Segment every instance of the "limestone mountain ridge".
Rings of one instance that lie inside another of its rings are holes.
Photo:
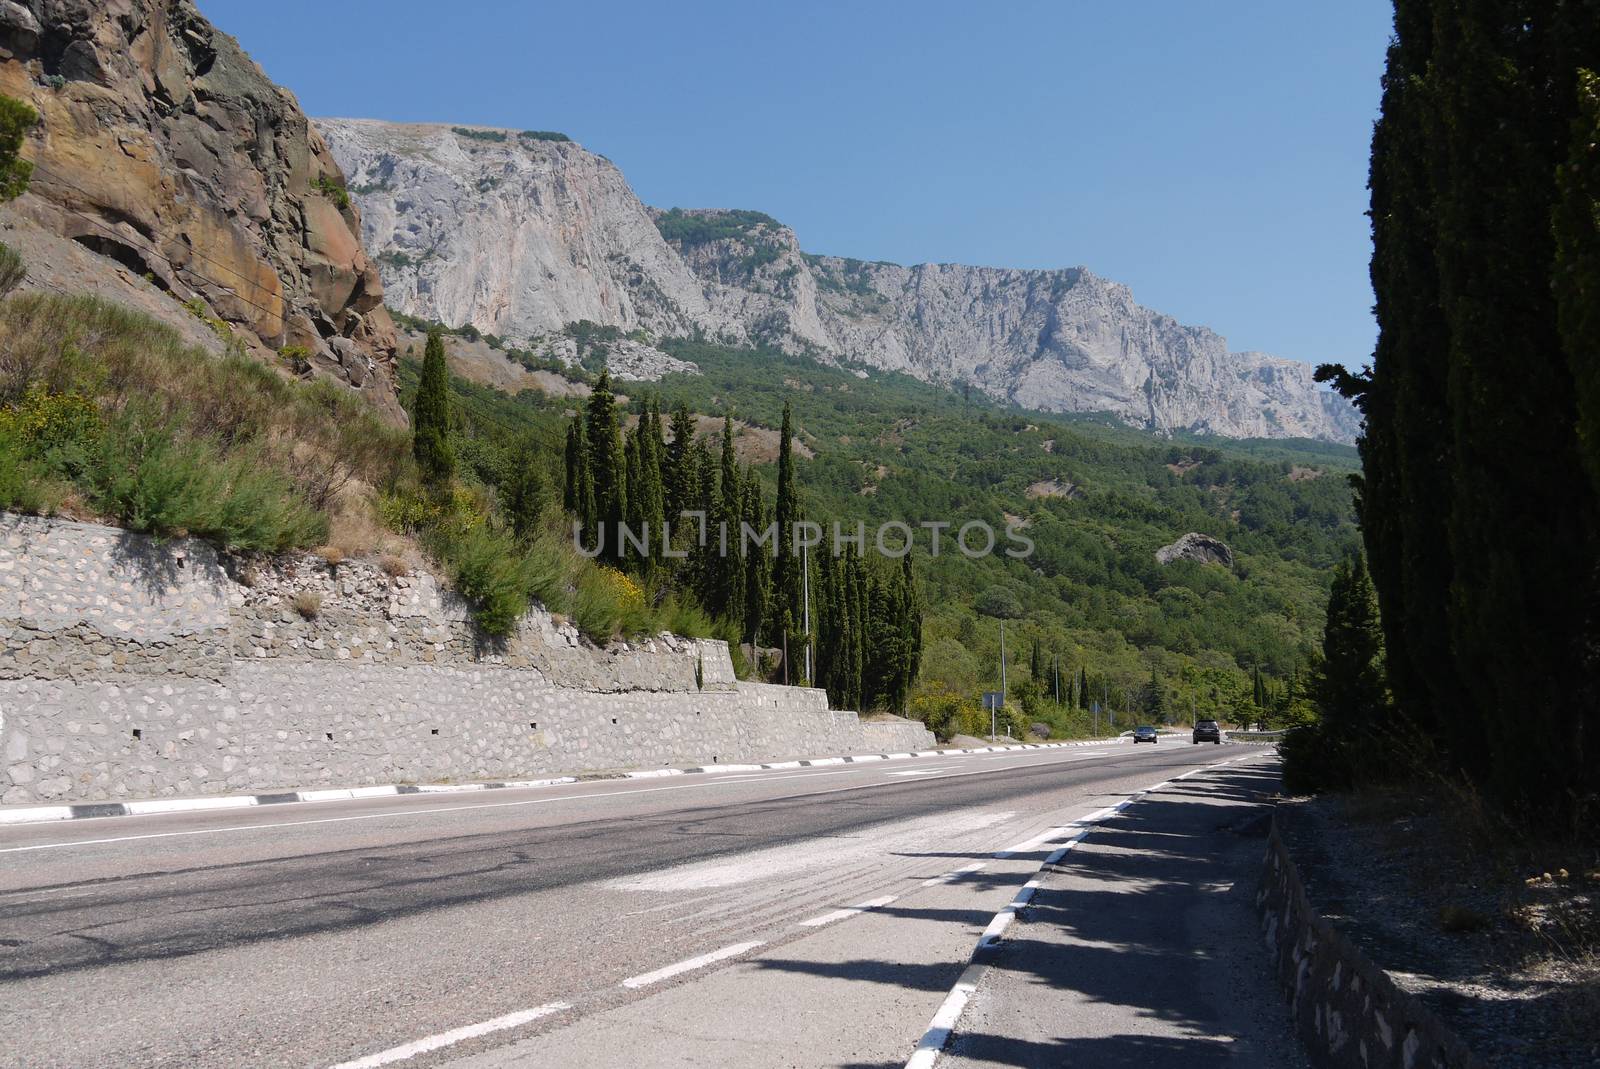
[[[1059,412],[1106,412],[1134,426],[1165,432],[1183,430],[1233,437],[1299,437],[1351,442],[1360,418],[1347,402],[1314,382],[1309,364],[1258,353],[1230,351],[1223,337],[1204,327],[1191,327],[1136,303],[1129,288],[1081,268],[1026,270],[946,264],[899,265],[803,252],[794,232],[760,211],[653,209],[641,202],[615,164],[558,134],[473,127],[320,118],[316,124],[347,174],[392,305],[408,314],[538,347],[551,345],[568,326],[584,321],[630,334],[638,342],[690,334],[733,345],[768,345],[837,365],[902,372],[952,388],[967,385],[1025,408]]]

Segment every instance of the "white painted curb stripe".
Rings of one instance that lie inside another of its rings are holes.
[[[331,1069],[372,1069],[395,1062],[407,1060],[422,1054],[495,1032],[517,1027],[571,1008],[567,1002],[553,1002],[530,1009],[520,1011],[477,1024],[466,1026],[358,1059],[338,1064]]]
[[[167,799],[129,802],[111,801],[0,810],[0,826],[116,816],[164,814],[303,802],[325,802],[410,794],[449,794],[508,788],[524,789],[580,782],[578,777],[568,776],[547,779],[485,783],[377,786],[273,792],[211,798]],[[709,774],[780,770],[926,757],[1015,752],[1021,750],[1110,745],[1126,741],[1120,738],[1048,743],[1019,743],[1014,745],[839,756],[758,764],[734,764],[693,769],[667,768],[624,772],[622,778],[639,779],[680,776],[694,772]]]
[[[905,1069],[931,1069],[950,1037],[967,1003],[975,991],[985,969],[984,965],[970,964],[964,971],[940,1007],[907,1064]]]
[[[706,954],[670,965],[654,971],[627,979],[621,982],[621,986],[628,989],[639,989],[747,952],[765,945],[765,941],[753,941],[731,945]]]
[[[212,798],[159,800],[122,803],[129,814],[147,814],[226,809],[252,807],[259,803],[254,795]]]
[[[72,806],[54,806],[52,807],[34,807],[9,811],[0,811],[0,825],[47,822],[72,819],[73,815]]]

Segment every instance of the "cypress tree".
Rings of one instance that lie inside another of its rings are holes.
[[[450,439],[450,404],[447,366],[442,335],[436,328],[428,333],[419,385],[413,407],[413,452],[425,484],[435,490],[448,486],[454,474],[455,458]]]
[[[602,370],[587,403],[587,436],[589,467],[594,489],[596,521],[605,529],[606,560],[621,561],[617,535],[618,525],[626,519],[626,470],[615,404],[608,371]]]
[[[503,507],[515,535],[524,540],[530,538],[537,529],[540,518],[548,502],[549,493],[539,461],[537,445],[531,437],[524,437],[517,445],[512,459],[513,468],[508,482],[502,486]]]
[[[1565,811],[1594,784],[1597,753],[1577,710],[1594,708],[1597,501],[1580,458],[1576,388],[1558,327],[1554,282],[1556,178],[1577,113],[1576,74],[1569,49],[1579,42],[1593,45],[1597,30],[1591,7],[1586,19],[1563,25],[1557,9],[1581,13],[1584,6],[1553,2],[1521,4],[1455,1],[1436,9],[1432,74],[1447,171],[1436,202],[1440,291],[1451,340],[1446,393],[1454,438],[1447,533],[1450,553],[1461,569],[1450,589],[1448,634],[1461,698],[1477,722],[1467,768],[1484,771],[1492,794],[1527,813],[1545,806]]]
[[[1168,715],[1167,700],[1165,690],[1156,669],[1152,667],[1148,691],[1147,712],[1153,722],[1165,722]]]
[[[1428,733],[1458,767],[1496,799],[1523,812],[1566,813],[1595,789],[1600,758],[1582,712],[1600,703],[1597,614],[1600,581],[1592,561],[1600,508],[1592,445],[1595,380],[1596,99],[1588,74],[1600,59],[1600,26],[1591,5],[1568,0],[1399,0],[1372,160],[1373,280],[1380,333],[1371,375],[1319,372],[1360,405],[1366,417],[1358,509],[1384,628],[1389,680],[1402,715]]]
[[[898,671],[900,636],[896,590],[886,582],[879,569],[872,568],[867,577],[867,613],[864,621],[866,630],[864,664],[862,686],[864,707],[892,706],[891,696]]]
[[[647,544],[643,563],[646,574],[653,572],[661,553],[662,528],[664,517],[664,497],[661,464],[662,449],[658,407],[646,401],[632,435],[632,452],[637,454],[636,462],[630,457],[630,472],[628,506],[630,528]]]
[[[695,508],[696,493],[694,488],[696,473],[693,467],[691,452],[695,437],[695,426],[693,418],[686,405],[681,402],[674,408],[671,419],[672,441],[667,444],[663,469],[664,507],[667,518],[676,526],[681,527],[680,512]]]
[[[1330,597],[1322,651],[1323,655],[1314,692],[1324,719],[1348,732],[1370,733],[1382,727],[1387,700],[1383,663],[1383,646],[1376,599],[1362,555],[1356,554],[1344,560],[1336,567]]]
[[[737,464],[731,415],[725,415],[721,444],[719,479],[719,508],[713,516],[713,537],[717,543],[713,563],[715,572],[713,610],[735,624],[742,623],[745,597],[744,583],[745,563],[740,553],[739,525],[744,494],[744,487]]]
[[[1358,759],[1369,768],[1387,752],[1380,735],[1390,729],[1383,661],[1384,652],[1377,599],[1361,554],[1343,559],[1335,570],[1327,612],[1321,663],[1316,667],[1310,689],[1322,722],[1294,729],[1283,748],[1285,783],[1292,792],[1347,787],[1355,780]]]
[[[624,500],[625,513],[624,520],[633,538],[644,538],[645,522],[643,513],[644,495],[637,492],[643,481],[641,469],[642,436],[637,432],[641,425],[636,425],[635,433],[625,436],[624,455],[625,485],[635,488],[635,493],[626,496]],[[638,551],[630,540],[625,540],[619,531],[612,534],[617,540],[617,552],[619,559],[632,558],[642,571],[648,563],[648,546],[644,560],[638,559]]]
[[[852,548],[847,555],[851,620],[851,644],[849,661],[851,708],[863,709],[864,690],[863,681],[866,664],[866,636],[869,606],[869,593],[863,558]]]
[[[1077,679],[1076,691],[1077,709],[1084,710],[1089,708],[1087,697],[1088,686],[1086,666],[1081,666]]]
[[[800,562],[793,550],[793,526],[800,519],[799,514],[792,449],[793,425],[791,405],[785,401],[781,424],[779,450],[777,459],[778,471],[775,510],[779,542],[775,550],[773,566],[773,603],[789,613],[791,620],[797,623],[802,619]]]
[[[579,488],[584,472],[584,452],[581,421],[575,418],[569,423],[565,438],[563,496],[563,509],[569,513],[577,516],[581,510],[581,500]]]
[[[899,607],[901,612],[902,651],[900,675],[895,693],[891,697],[891,708],[903,713],[909,700],[910,692],[920,672],[923,650],[923,623],[924,607],[909,553],[901,558]]]
[[[752,545],[748,547],[744,562],[745,567],[744,584],[745,601],[743,615],[744,641],[757,645],[761,640],[768,612],[771,555],[768,545]],[[767,516],[762,498],[760,481],[752,471],[746,471],[742,514],[744,522],[759,535],[767,525]]]
[[[698,601],[710,611],[717,612],[718,586],[717,557],[719,550],[718,532],[715,525],[722,508],[718,482],[718,465],[705,439],[696,437],[690,447],[686,464],[692,472],[690,510],[704,512],[704,537],[701,541],[701,521],[689,520],[688,537],[694,541],[688,560],[691,586]]]
[[[1558,173],[1559,200],[1555,217],[1556,257],[1555,274],[1559,327],[1576,391],[1578,441],[1593,484],[1600,493],[1600,209],[1600,80],[1600,76],[1588,68],[1577,71],[1577,113],[1572,124],[1568,157]]]

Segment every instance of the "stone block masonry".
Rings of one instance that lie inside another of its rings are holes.
[[[73,803],[392,783],[525,778],[656,765],[736,763],[812,755],[927,748],[934,738],[916,723],[864,725],[854,713],[829,710],[823,691],[738,682],[725,643],[663,635],[597,650],[561,619],[536,610],[503,643],[487,643],[472,629],[465,602],[422,572],[391,576],[365,561],[332,565],[313,555],[268,560],[231,557],[190,539],[166,543],[98,525],[0,515],[0,803]]]
[[[1440,1019],[1412,995],[1404,991],[1312,906],[1273,817],[1257,900],[1266,945],[1288,999],[1295,1025],[1312,1064],[1320,1069],[1488,1069]]]

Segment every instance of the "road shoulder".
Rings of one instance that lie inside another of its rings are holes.
[[[939,1065],[946,1067],[1087,1065],[1155,1069],[1219,1066],[1286,1067],[1306,1065],[1259,936],[1253,902],[1267,829],[1268,798],[1278,787],[1273,763],[1256,762],[1174,781],[1100,826],[1054,864],[1003,945],[985,954],[987,968]]]

